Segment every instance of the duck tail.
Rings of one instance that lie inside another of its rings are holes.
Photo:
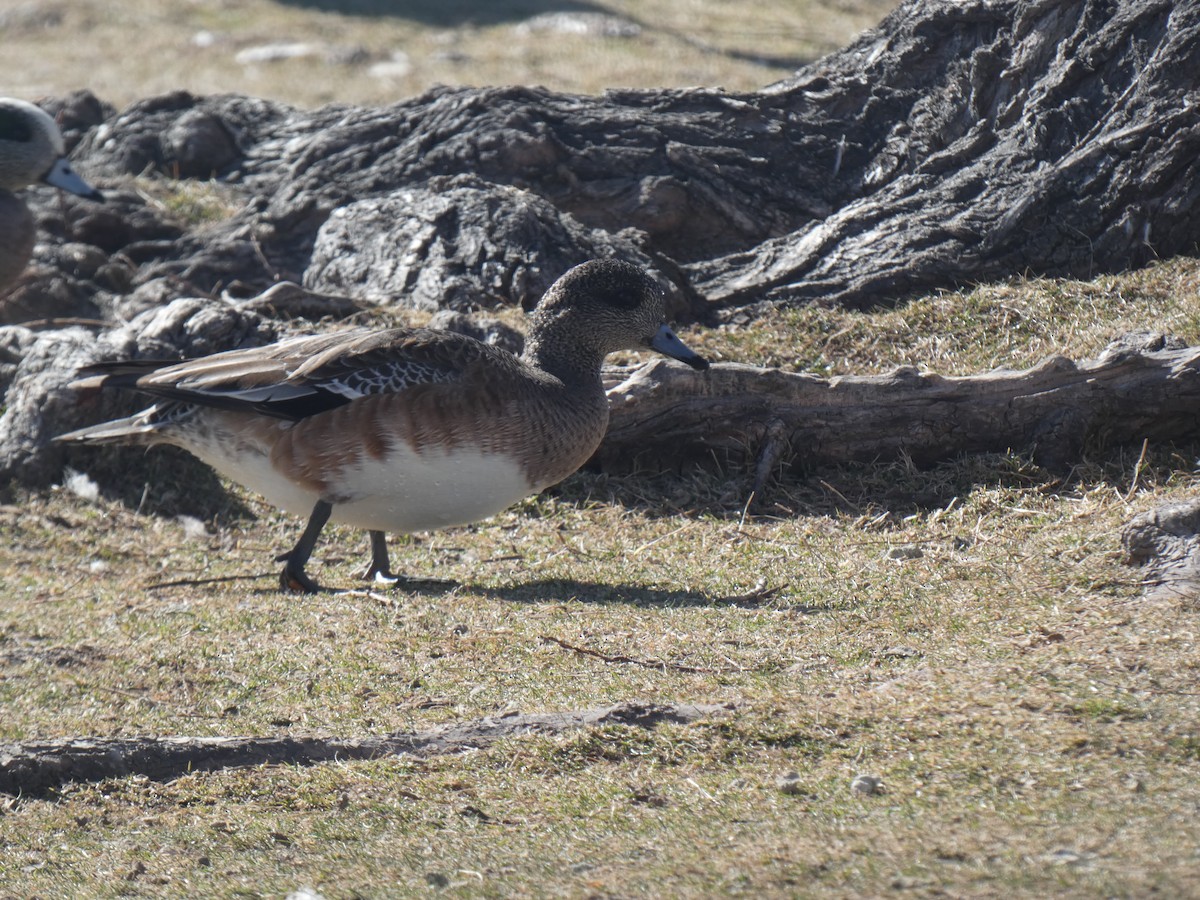
[[[163,423],[156,406],[131,416],[106,422],[72,431],[55,437],[54,442],[94,445],[116,443],[148,446],[162,441],[160,433]]]

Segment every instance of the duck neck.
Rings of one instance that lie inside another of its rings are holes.
[[[607,354],[594,339],[593,330],[574,319],[568,311],[558,311],[556,315],[538,311],[534,315],[521,359],[569,385],[600,385],[600,367]]]
[[[522,359],[528,364],[558,379],[567,385],[603,388],[600,373],[605,353],[588,342],[582,342],[577,339],[567,341],[555,340],[553,334],[548,335],[535,330],[527,337]]]

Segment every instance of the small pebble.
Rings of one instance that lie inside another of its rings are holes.
[[[400,50],[393,52],[388,60],[374,63],[368,69],[368,73],[372,78],[387,79],[403,79],[412,73],[413,65],[408,55]]]
[[[1088,861],[1087,855],[1073,848],[1060,848],[1040,858],[1051,865],[1060,865],[1079,866],[1086,865]]]
[[[795,771],[790,771],[776,778],[776,785],[779,791],[785,794],[794,795],[801,793],[801,777],[799,773]]]
[[[877,776],[861,774],[855,777],[850,784],[850,788],[852,792],[863,795],[873,795],[881,793],[883,788],[883,783],[881,778]]]
[[[282,43],[268,44],[249,47],[238,52],[235,56],[235,62],[244,65],[250,65],[264,63],[270,63],[318,55],[320,49],[313,44],[298,42],[292,43]]]

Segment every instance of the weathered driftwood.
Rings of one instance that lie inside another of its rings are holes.
[[[803,175],[779,179],[788,200],[798,186],[810,195],[823,178],[830,213],[793,217],[786,232],[687,267],[692,285],[713,304],[728,307],[760,302],[792,304],[810,299],[861,306],[941,285],[988,280],[1022,271],[1082,276],[1134,266],[1156,256],[1193,252],[1200,227],[1200,115],[1194,72],[1200,71],[1200,6],[1160,0],[1058,2],[905,2],[873,32],[775,87],[803,132],[790,133]],[[764,172],[780,160],[765,139]]]
[[[779,462],[820,465],[854,461],[891,460],[904,456],[923,464],[971,451],[1031,451],[1041,462],[1055,466],[1077,458],[1084,447],[1150,440],[1184,440],[1200,435],[1200,347],[1180,347],[1157,335],[1131,335],[1111,345],[1097,360],[1074,362],[1060,355],[1024,371],[1001,370],[979,375],[948,377],[904,367],[886,375],[825,378],[727,363],[700,374],[659,361],[639,369],[609,392],[614,416],[598,457],[602,462],[621,463],[644,453],[670,457],[684,447],[693,451],[714,448],[746,453],[756,461],[756,487]]]
[[[373,759],[399,755],[426,756],[450,754],[485,747],[501,739],[528,734],[552,734],[587,728],[620,725],[650,729],[664,723],[684,724],[727,709],[724,705],[660,704],[629,702],[593,710],[530,714],[510,714],[412,732],[365,738],[301,737],[182,737],[82,738],[0,744],[0,793],[37,797],[69,783],[135,775],[163,781],[192,772],[271,764],[310,765],[325,762]]]

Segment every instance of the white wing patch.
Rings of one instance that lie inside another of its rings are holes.
[[[352,399],[374,394],[398,393],[417,384],[442,383],[454,380],[460,374],[455,371],[415,362],[405,361],[386,365],[352,370],[333,378],[313,382],[307,393],[311,393],[313,388]]]

